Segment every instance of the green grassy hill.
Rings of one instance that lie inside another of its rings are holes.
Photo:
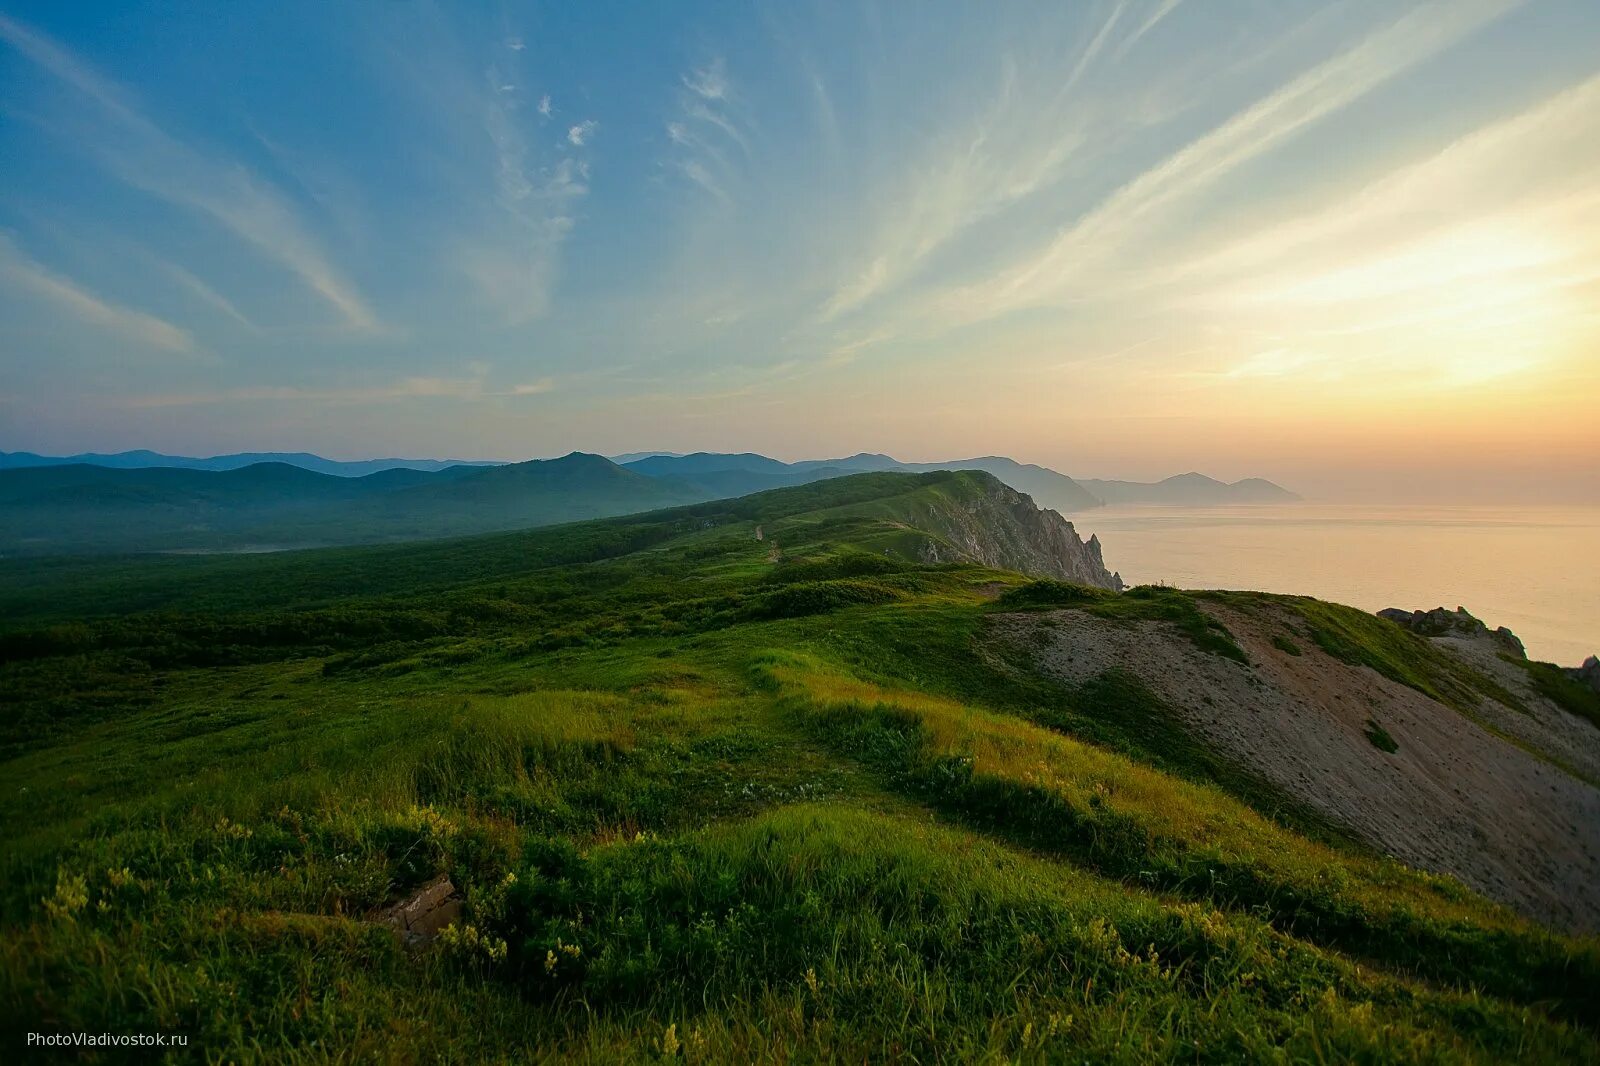
[[[1600,944],[1542,929],[1446,878],[1401,867],[1197,743],[1152,694],[1117,679],[1069,689],[997,652],[996,613],[1071,606],[1115,626],[1157,618],[1230,663],[1244,652],[1175,589],[1122,596],[973,563],[962,543],[999,488],[986,474],[869,474],[641,515],[462,540],[250,557],[0,561],[0,834],[0,1012],[4,1031],[183,1032],[206,1058],[240,1061],[635,1061],[1586,1062],[1600,1057]],[[392,906],[444,875],[463,898],[461,918],[436,940],[408,946],[383,921]]]
[[[652,477],[673,478],[696,485],[710,495],[728,496],[866,472],[928,472],[975,469],[993,475],[1011,488],[1029,495],[1038,505],[1067,513],[1098,507],[1102,501],[1071,478],[1047,468],[1002,457],[991,456],[934,463],[904,463],[882,454],[867,453],[836,459],[812,460],[789,464],[751,453],[724,454],[703,452],[686,455],[651,455],[626,463],[628,469]]]

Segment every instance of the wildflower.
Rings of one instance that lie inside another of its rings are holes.
[[[659,1044],[662,1057],[674,1057],[680,1049],[680,1043],[676,1034],[676,1024],[668,1024]]]
[[[814,997],[819,993],[821,983],[817,977],[814,967],[808,967],[804,977],[806,984]]]
[[[507,955],[508,945],[503,939],[482,932],[474,925],[459,926],[453,923],[440,932],[440,942],[448,951],[468,959],[481,956],[492,962],[502,961]]]
[[[58,872],[57,884],[53,895],[45,898],[42,902],[47,913],[53,918],[60,920],[70,920],[88,904],[88,888],[86,879],[81,876],[68,874],[63,870]]]
[[[547,950],[545,962],[545,970],[548,975],[553,975],[558,965],[558,958],[554,950]]]

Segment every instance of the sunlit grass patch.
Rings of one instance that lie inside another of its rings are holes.
[[[1233,907],[1259,908],[1285,930],[1441,979],[1477,983],[1529,1001],[1567,997],[1572,972],[1600,974],[1600,948],[1554,936],[1475,896],[1453,880],[1406,869],[1397,863],[1329,849],[1274,824],[1219,790],[1178,779],[1023,721],[939,697],[890,690],[842,674],[815,659],[778,652],[759,655],[754,666],[837,748],[880,768],[895,783],[976,828],[1036,847],[1046,847],[1112,876]],[[1587,1005],[1568,999],[1569,1010],[1588,1011]]]

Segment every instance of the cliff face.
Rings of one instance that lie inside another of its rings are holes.
[[[1119,591],[1123,586],[1119,575],[1107,570],[1097,536],[1084,542],[1072,524],[1055,511],[1038,508],[1030,497],[1007,486],[991,475],[962,471],[964,491],[940,493],[921,498],[912,506],[911,525],[935,535],[923,545],[922,558],[929,562],[971,561],[992,567]]]

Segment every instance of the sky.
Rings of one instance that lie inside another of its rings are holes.
[[[1271,0],[1101,0],[1097,2],[536,4],[280,3],[252,8],[210,3],[0,3],[0,449],[63,454],[141,448],[188,454],[301,449],[339,458],[393,456],[522,459],[571,451],[752,450],[789,460],[875,451],[920,461],[1000,453],[1081,476],[1152,479],[1194,468],[1225,479],[1263,475],[1317,498],[1600,502],[1600,10],[1595,0]]]

